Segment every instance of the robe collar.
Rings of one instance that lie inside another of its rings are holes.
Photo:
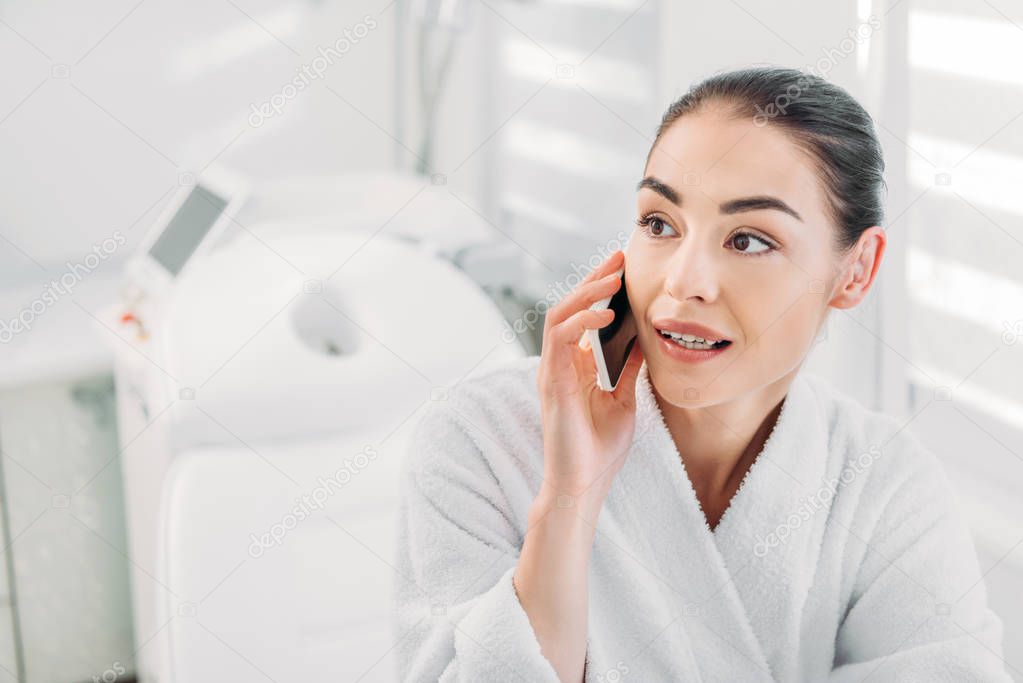
[[[770,677],[798,677],[798,672],[777,671],[786,662],[794,662],[791,649],[799,645],[802,608],[814,578],[831,496],[825,495],[828,431],[815,376],[798,372],[790,386],[775,425],[715,529],[711,530],[656,400],[644,360],[637,382],[636,429],[631,450],[609,493],[609,504],[631,518],[644,537],[636,540],[665,581],[665,599],[678,601],[697,661],[702,642],[719,652],[723,639],[737,651],[736,678],[754,666]]]

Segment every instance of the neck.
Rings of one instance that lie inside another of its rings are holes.
[[[651,384],[666,424],[695,489],[708,495],[725,494],[735,489],[761,450],[776,422],[790,385],[795,376],[794,371],[778,380],[726,402],[698,408],[677,406],[664,399]]]

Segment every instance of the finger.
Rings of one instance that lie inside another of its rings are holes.
[[[613,318],[613,311],[607,309],[598,311],[586,310],[581,311],[564,323],[551,330],[543,339],[541,350],[541,360],[537,375],[537,386],[542,399],[553,396],[565,397],[580,393],[586,385],[595,382],[595,363],[592,358],[592,351],[581,352],[580,343],[586,329],[597,329],[610,323]],[[588,367],[586,363],[586,356],[590,357]]]
[[[576,369],[580,377],[584,379],[590,384],[596,383],[596,363],[592,346],[590,342],[590,334],[584,333],[580,345],[582,352],[575,354]]]
[[[554,329],[554,336],[563,344],[578,346],[585,334],[586,330],[604,328],[615,318],[613,309],[591,310],[587,308],[575,313]]]
[[[624,405],[631,408],[635,408],[635,392],[638,375],[644,359],[638,337],[634,342],[618,383],[614,391],[614,396]]]
[[[581,284],[548,312],[545,321],[545,331],[557,325],[562,323],[579,310],[588,308],[602,299],[612,295],[621,287],[621,278],[614,272],[597,280]]]
[[[624,266],[624,254],[623,250],[617,250],[596,268],[591,271],[558,306],[553,307],[548,313],[547,317],[551,318],[552,314],[556,317],[552,322],[552,326],[561,323],[572,313],[580,306],[569,306],[569,310],[557,311],[560,306],[576,299],[576,293],[586,288],[591,282],[595,282],[613,273]]]
[[[617,250],[610,255],[607,259],[586,275],[580,283],[582,285],[599,279],[614,272],[623,265],[624,259],[624,252],[621,250]]]
[[[587,329],[598,329],[608,325],[613,319],[614,313],[610,308],[597,311],[585,309],[574,314],[567,320],[552,328],[546,340],[546,344],[549,348],[553,367],[558,368],[566,367],[573,362],[580,345],[582,337]]]

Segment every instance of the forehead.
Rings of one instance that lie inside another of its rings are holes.
[[[722,201],[738,197],[765,194],[782,198],[804,216],[823,217],[824,205],[823,190],[812,159],[784,132],[770,125],[756,126],[751,118],[735,119],[719,111],[710,110],[686,115],[677,120],[664,132],[651,153],[644,175],[656,177],[679,191],[685,200],[694,199]]]

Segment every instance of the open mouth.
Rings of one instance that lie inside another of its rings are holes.
[[[707,351],[725,348],[732,343],[728,339],[713,340],[708,340],[698,336],[687,334],[681,334],[658,330],[660,335],[678,345],[691,350],[702,350]]]

